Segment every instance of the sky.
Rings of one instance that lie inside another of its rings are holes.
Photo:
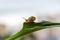
[[[10,29],[12,28],[12,30],[14,30],[17,31],[19,28],[22,28],[22,26],[23,24],[22,23],[23,23],[24,19],[23,19],[23,16],[24,18],[28,18],[28,17],[33,15],[33,16],[37,16],[38,15],[40,16],[40,15],[43,15],[43,16],[48,14],[48,15],[54,15],[55,14],[55,12],[59,12],[60,9],[60,0],[0,0],[0,21],[1,23],[3,22],[3,23],[7,24]],[[18,26],[18,25],[20,25]],[[21,25],[22,24],[22,25]],[[12,26],[13,26],[13,27]],[[18,26],[18,27],[17,26]],[[19,27],[20,26],[20,27]],[[13,29],[14,28],[14,29]]]

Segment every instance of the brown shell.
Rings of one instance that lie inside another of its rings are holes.
[[[29,17],[27,20],[26,18],[26,23],[30,23],[35,21],[36,18],[33,16]]]

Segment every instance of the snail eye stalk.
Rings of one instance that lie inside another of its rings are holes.
[[[25,19],[25,23],[31,23],[35,21],[36,19],[36,17],[32,16],[27,19],[23,18]]]

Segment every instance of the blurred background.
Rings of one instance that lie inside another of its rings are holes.
[[[35,16],[37,20],[35,21],[38,22],[43,20],[47,20],[52,22],[60,22],[60,0],[0,0],[0,24],[1,24],[0,29],[1,29],[0,34],[3,37],[4,34],[6,35],[6,34],[12,35],[22,29],[23,23],[25,20],[23,19],[23,16],[24,18],[27,18],[31,16]],[[22,38],[21,38],[22,40],[60,40],[60,27],[52,28],[51,29],[48,29],[49,28],[32,33]],[[15,40],[18,40],[19,38]],[[4,30],[6,30],[5,32]],[[5,29],[3,30],[3,29]],[[7,33],[5,34],[5,33]],[[4,33],[4,34],[3,33]],[[2,34],[2,35],[1,34]],[[28,36],[29,36],[29,37]],[[2,40],[2,39],[1,40]]]

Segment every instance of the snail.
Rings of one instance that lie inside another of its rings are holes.
[[[25,19],[25,23],[31,23],[35,21],[36,19],[36,17],[32,16],[31,16],[27,19],[23,18]]]

